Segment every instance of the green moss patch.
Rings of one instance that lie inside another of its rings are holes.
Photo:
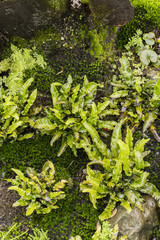
[[[134,17],[129,23],[122,27],[120,29],[118,33],[117,40],[117,46],[122,48],[135,33],[137,29],[141,29],[143,32],[147,32],[152,31],[155,29],[156,29],[160,28],[160,1],[158,0],[140,0],[142,1],[136,0],[131,0],[132,4],[134,7]]]

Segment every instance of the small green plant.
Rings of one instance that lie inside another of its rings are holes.
[[[42,134],[49,134],[53,136],[50,143],[51,147],[57,139],[62,138],[62,144],[59,150],[58,155],[59,156],[63,153],[68,145],[72,150],[76,156],[76,148],[82,138],[90,142],[89,135],[99,150],[102,151],[105,155],[107,151],[106,145],[102,141],[99,136],[98,131],[101,133],[105,133],[104,128],[113,129],[116,123],[115,121],[107,121],[101,120],[109,113],[105,110],[109,103],[108,101],[96,104],[94,100],[97,90],[97,86],[102,87],[102,85],[94,82],[88,82],[88,81],[85,75],[84,80],[83,87],[80,87],[80,84],[73,88],[71,86],[73,80],[71,76],[69,76],[66,84],[62,85],[62,84],[56,82],[51,84],[51,93],[52,97],[53,107],[45,107],[46,116],[35,121],[33,127],[40,130]],[[60,87],[60,89],[57,88]]]
[[[69,240],[82,240],[82,238],[78,235],[74,237],[70,237]]]
[[[49,240],[48,235],[47,237],[48,231],[43,231],[43,229],[34,228],[33,231],[33,235],[31,234],[27,235],[28,230],[27,230],[24,232],[20,230],[19,229],[21,225],[22,224],[15,223],[13,224],[5,230],[0,231],[0,239],[3,240],[15,240],[22,239],[21,237],[25,235],[25,239],[30,240]]]
[[[108,221],[104,221],[102,225],[102,228],[101,226],[99,222],[98,222],[96,227],[96,231],[92,237],[92,240],[117,240],[118,232],[118,224],[116,224],[112,229]],[[78,235],[79,236],[71,237],[70,238],[69,240],[82,240],[82,238]],[[125,236],[122,237],[118,240],[123,240],[127,239],[127,238],[126,234]]]
[[[48,235],[47,237],[48,231],[43,231],[43,229],[40,229],[36,228],[34,229],[33,230],[33,234],[35,235],[29,234],[29,235],[27,239],[28,240],[49,240]]]
[[[99,222],[97,224],[97,228],[95,233],[92,237],[92,240],[116,240],[118,235],[118,224],[116,224],[112,229],[111,226],[108,221],[104,221],[102,224],[102,228]],[[126,234],[125,236],[122,237],[118,240],[123,240],[127,239],[127,238]]]
[[[160,26],[160,11],[159,13],[160,4],[159,0],[140,0],[142,1],[136,0],[131,0],[131,2],[134,8],[134,17],[129,23],[122,27],[121,27],[117,37],[117,43],[119,47],[125,46],[131,37],[135,34],[136,30],[140,28],[143,31],[149,32],[159,28]]]
[[[89,53],[94,56],[97,57],[99,57],[104,51],[102,44],[100,43],[100,39],[99,39],[100,37],[97,32],[97,30],[90,30],[88,33],[89,38],[90,40],[90,44]]]
[[[147,33],[142,35],[142,31],[138,29],[136,32],[137,33],[133,36],[125,47],[128,51],[132,51],[131,50],[133,51],[129,54],[132,55],[132,52],[136,51],[135,52],[139,57],[142,64],[142,69],[146,66],[148,66],[151,62],[153,65],[154,66],[160,66],[159,55],[154,51],[154,47],[156,43],[156,38],[154,33],[152,32]]]
[[[24,135],[23,136],[24,129],[30,126],[30,124],[32,121],[33,115],[37,114],[40,111],[41,107],[38,107],[32,110],[31,116],[29,112],[35,101],[37,96],[37,89],[33,90],[31,94],[29,94],[29,89],[28,89],[34,80],[34,78],[31,78],[24,82],[25,71],[29,69],[33,69],[37,66],[45,67],[45,63],[43,57],[37,54],[34,50],[26,49],[19,49],[13,45],[11,45],[12,54],[11,54],[10,58],[4,60],[0,62],[0,71],[3,75],[3,77],[0,77],[0,115],[1,119],[0,126],[0,141],[1,145],[6,138],[16,139],[21,140],[32,137],[34,133],[30,132]]]
[[[127,127],[127,133],[125,141],[126,142],[122,141],[121,130],[121,126],[124,121],[120,121],[115,127],[112,135],[111,144],[111,151],[109,159],[105,157],[101,160],[93,161],[87,165],[87,176],[85,181],[80,184],[81,192],[89,192],[89,197],[95,209],[97,200],[103,198],[107,196],[109,200],[106,207],[99,217],[101,221],[102,221],[111,217],[113,209],[114,209],[118,201],[128,211],[126,212],[130,213],[134,205],[143,211],[142,206],[143,199],[141,195],[142,193],[146,193],[151,195],[157,200],[160,206],[160,194],[156,187],[152,184],[148,182],[148,177],[149,173],[144,171],[144,168],[149,166],[150,164],[144,161],[144,157],[149,153],[144,151],[144,146],[150,139],[143,139],[136,142],[133,148],[133,138],[131,130]],[[90,169],[92,165],[100,166],[99,170]]]
[[[11,224],[13,225],[7,228],[9,229],[5,230],[1,230],[0,233],[0,239],[3,240],[12,240],[19,239],[23,236],[28,232],[28,230],[24,231],[26,232],[16,233],[19,232],[19,227],[20,225],[16,223],[13,223],[15,224]]]
[[[144,122],[143,127],[143,133],[153,124],[154,120],[158,118],[160,102],[160,80],[156,81],[146,76],[146,72],[149,68],[150,63],[157,66],[160,64],[159,59],[159,55],[154,51],[153,46],[155,43],[155,37],[154,33],[149,33],[142,36],[142,32],[138,29],[136,34],[130,41],[126,46],[127,52],[124,52],[122,57],[119,60],[120,66],[116,75],[114,75],[111,84],[113,87],[113,93],[109,96],[110,102],[110,107],[118,111],[122,119],[123,118],[128,117],[128,122],[129,120],[133,128],[135,124],[138,125],[142,122]],[[145,42],[150,45],[145,45],[144,42]]]
[[[34,117],[41,109],[41,107],[38,107],[32,108],[31,112],[30,109],[33,105],[36,99],[37,95],[37,90],[35,89],[29,96],[29,91],[28,89],[34,79],[30,78],[25,82],[19,90],[19,93],[16,95],[7,94],[1,86],[0,112],[1,117],[0,130],[0,141],[1,145],[6,138],[15,139],[21,140],[30,138],[34,135],[33,131],[29,129],[29,132],[24,134],[24,129],[28,128],[33,121]]]
[[[63,199],[65,197],[65,193],[61,189],[65,187],[66,180],[62,180],[56,183],[55,178],[54,180],[55,170],[53,163],[51,161],[47,161],[43,166],[42,171],[41,173],[37,173],[33,168],[28,167],[26,171],[26,172],[29,177],[29,178],[24,175],[20,170],[16,169],[12,169],[17,175],[15,179],[7,179],[7,181],[11,182],[13,186],[9,187],[10,190],[16,190],[21,197],[21,198],[13,204],[13,207],[20,206],[27,206],[26,216],[27,216],[31,215],[35,210],[38,214],[42,213],[44,214],[48,213],[53,209],[57,209],[58,207],[56,204],[59,199]]]
[[[88,53],[92,56],[101,61],[108,59],[110,57],[111,59],[114,55],[115,51],[115,45],[114,36],[116,31],[116,27],[111,27],[109,31],[107,27],[102,27],[97,25],[98,28],[90,30],[83,25],[80,31],[81,39],[84,43],[86,46],[87,50]],[[107,37],[111,40],[107,41],[106,42]],[[89,44],[86,45],[86,43],[87,43]]]
[[[2,83],[6,85],[4,86],[7,87],[7,92],[8,92],[13,95],[16,95],[24,83],[24,79],[26,71],[27,70],[32,70],[32,69],[37,67],[38,66],[43,68],[47,64],[46,63],[41,55],[37,54],[36,49],[30,49],[24,48],[20,49],[12,44],[11,49],[12,53],[10,57],[5,59],[0,62],[0,73],[3,73],[3,77],[0,77],[0,86],[2,86]]]

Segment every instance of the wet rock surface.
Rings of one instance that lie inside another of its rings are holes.
[[[147,77],[152,79],[153,80],[158,81],[158,80],[160,77],[160,67],[156,69],[155,68],[153,69],[149,69],[146,74]]]
[[[15,36],[19,36],[25,38],[29,38],[33,36],[34,32],[43,27],[51,24],[52,22],[52,18],[56,16],[61,16],[61,14],[60,13],[64,11],[65,7],[66,0],[59,0],[58,4],[57,1],[58,0],[54,0],[52,4],[51,4],[46,0],[15,0],[17,1],[7,0],[9,1],[0,2],[0,32],[4,35],[8,37]]]
[[[134,9],[129,0],[89,0],[90,2],[90,7],[97,21],[102,25],[114,25],[119,26],[127,24],[133,18],[134,14]]]
[[[126,234],[128,240],[149,240],[150,236],[150,232],[158,223],[157,203],[156,202],[153,198],[148,195],[144,196],[144,201],[143,206],[144,212],[140,211],[138,208],[134,208],[129,215],[128,213],[127,215],[127,211],[121,206],[118,207],[118,210],[116,215],[110,219],[110,223],[114,225],[118,222],[119,230],[119,237],[124,235]]]
[[[62,17],[62,13],[71,11],[71,5],[69,0],[51,0],[53,1],[45,0],[9,0],[5,1],[0,1],[0,32],[7,37],[15,36],[19,36],[25,38],[29,38],[33,36],[34,32],[41,28],[52,24],[53,20],[56,26],[56,18]],[[89,6],[91,10],[93,16],[95,16],[97,21],[101,24],[105,26],[110,25],[124,25],[132,19],[134,13],[133,8],[129,0],[89,0]],[[82,9],[80,7],[79,11]]]

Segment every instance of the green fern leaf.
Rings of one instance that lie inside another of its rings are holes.
[[[123,120],[121,120],[115,127],[112,134],[111,143],[111,150],[114,157],[118,157],[119,152],[119,148],[118,141],[119,139],[122,140],[121,129],[121,125],[122,127]]]
[[[68,145],[67,140],[64,138],[62,138],[62,143],[60,148],[57,154],[58,158],[59,157],[63,154],[66,149]]]
[[[23,121],[19,121],[12,123],[9,127],[7,133],[7,135],[12,134],[17,128],[23,124]]]
[[[116,205],[116,201],[115,201],[110,198],[110,199],[106,207],[103,212],[99,215],[99,219],[102,221],[103,221],[111,217],[112,213],[112,212],[114,209]]]
[[[22,113],[22,115],[26,115],[31,107],[35,101],[37,96],[37,89],[35,89],[31,94],[29,97],[29,98],[27,101],[26,107],[25,105],[23,112]]]
[[[66,94],[70,91],[73,80],[70,74],[67,79],[67,83],[63,85],[62,86],[60,91],[65,99],[69,96]]]
[[[56,87],[57,86],[62,86],[62,84],[58,83],[52,83],[50,89],[52,98],[53,106],[58,102],[59,93]],[[56,108],[60,108],[60,105],[57,105]]]
[[[149,173],[145,172],[143,172],[140,177],[133,182],[134,183],[130,185],[130,187],[136,190],[137,189],[139,189],[143,187],[147,181],[147,180]]]
[[[118,143],[120,148],[120,152],[118,158],[120,162],[121,160],[123,164],[123,168],[125,172],[125,173],[127,176],[131,176],[132,172],[130,168],[130,162],[129,158],[130,152],[129,146],[122,141],[123,140],[118,140]]]
[[[132,132],[129,128],[128,126],[127,128],[127,133],[126,137],[125,141],[126,139],[126,144],[127,144],[131,152],[133,149],[133,137]]]
[[[108,156],[109,153],[107,148],[105,144],[104,144],[100,138],[98,133],[94,127],[90,124],[85,121],[85,122],[82,123],[83,125],[89,133],[90,134],[93,141],[93,143],[94,141],[97,147],[104,156]]]
[[[121,205],[126,209],[128,214],[132,211],[132,209],[130,205],[129,201],[125,200],[121,200]]]
[[[58,125],[54,123],[54,124],[47,118],[41,118],[37,120],[36,119],[34,126],[34,128],[48,130],[54,130],[57,126]]]
[[[141,139],[143,140],[138,140],[135,144],[134,150],[137,151],[141,152],[140,153],[144,152],[144,145],[151,139]]]
[[[28,97],[29,92],[28,89],[30,85],[31,85],[34,80],[34,78],[31,78],[27,80],[22,86],[19,93],[20,100],[20,104],[23,105],[26,101]]]

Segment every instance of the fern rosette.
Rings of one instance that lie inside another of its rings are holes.
[[[117,124],[114,130],[112,135],[111,146],[111,153],[110,158],[103,157],[103,160],[95,160],[88,164],[87,169],[87,176],[85,181],[80,184],[80,187],[83,192],[88,192],[91,201],[94,207],[96,208],[97,199],[100,199],[108,196],[108,203],[106,207],[102,213],[99,217],[102,221],[111,217],[113,209],[115,208],[117,202],[121,204],[126,209],[128,213],[131,212],[133,206],[137,207],[143,211],[142,205],[143,199],[141,195],[142,193],[146,193],[151,195],[157,200],[160,206],[160,194],[154,185],[148,182],[148,177],[149,173],[144,171],[144,168],[149,166],[149,163],[144,161],[144,157],[149,153],[144,151],[144,146],[150,139],[143,139],[136,142],[133,149],[133,139],[131,130],[127,127],[127,133],[125,142],[122,141],[121,133],[121,129],[122,121]],[[95,170],[90,167],[95,165],[100,166],[99,170]]]
[[[34,128],[39,129],[42,134],[49,134],[53,136],[50,143],[52,147],[54,142],[60,138],[62,138],[62,144],[59,150],[58,155],[59,156],[63,153],[68,145],[72,150],[76,156],[76,148],[80,146],[79,144],[82,139],[90,143],[90,137],[95,144],[97,148],[105,154],[107,153],[107,148],[100,138],[98,132],[100,130],[105,134],[104,128],[113,129],[116,123],[115,121],[107,121],[101,120],[108,114],[106,109],[109,104],[109,100],[104,102],[96,104],[94,101],[97,91],[97,86],[102,87],[102,85],[94,82],[90,82],[89,83],[85,75],[83,86],[78,85],[75,87],[71,87],[73,80],[71,76],[69,76],[66,84],[54,83],[51,84],[51,92],[53,107],[45,108],[46,117],[36,120],[35,123]]]
[[[43,213],[44,214],[48,213],[53,209],[57,209],[58,207],[56,204],[59,199],[63,199],[65,197],[65,193],[61,190],[65,187],[66,180],[62,180],[56,183],[56,181],[54,178],[55,173],[55,169],[53,164],[51,161],[47,161],[44,165],[41,173],[37,173],[33,168],[28,167],[26,171],[28,177],[25,177],[25,176],[20,170],[16,169],[12,169],[17,175],[15,179],[7,179],[7,181],[11,182],[13,186],[9,187],[10,190],[16,190],[21,197],[21,198],[13,204],[13,207],[20,206],[27,206],[26,216],[32,215],[31,214],[35,211],[39,214]]]

